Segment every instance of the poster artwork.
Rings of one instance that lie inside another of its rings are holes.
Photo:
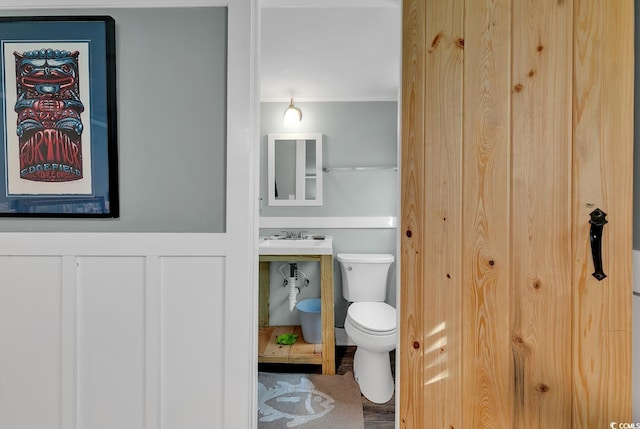
[[[21,179],[37,182],[69,182],[83,179],[82,146],[83,125],[81,115],[85,108],[80,98],[79,72],[78,61],[79,52],[48,48],[21,52],[14,51],[16,72],[16,101],[14,110],[17,114],[17,133],[19,152],[19,174]]]
[[[0,119],[0,217],[110,218],[119,216],[115,74],[115,20],[108,16],[56,16],[14,17],[0,16],[0,98],[2,110]]]

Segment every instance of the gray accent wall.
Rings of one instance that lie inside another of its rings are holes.
[[[283,115],[288,103],[261,103],[261,166],[260,179],[261,216],[295,216],[320,217],[359,216],[397,216],[397,188],[398,172],[393,170],[355,171],[339,171],[324,173],[323,178],[323,206],[295,207],[268,207],[267,180],[267,133],[314,132],[323,133],[323,167],[360,167],[397,164],[397,102],[336,102],[294,103],[303,111],[303,119],[300,127],[294,130],[283,128]]]
[[[283,115],[288,103],[262,102],[261,107],[261,151],[260,192],[261,204],[260,217],[378,217],[397,216],[399,196],[398,172],[394,170],[348,171],[327,172],[323,174],[323,206],[295,207],[268,207],[267,188],[267,134],[271,132],[317,132],[323,134],[323,167],[360,167],[384,165],[396,166],[398,157],[397,142],[397,121],[398,115],[396,102],[320,102],[294,103],[303,111],[303,120],[299,129],[291,130],[282,126]],[[348,303],[343,299],[340,268],[335,256],[339,253],[387,253],[397,256],[397,228],[301,228],[292,223],[286,230],[316,232],[333,236],[335,311],[335,320],[337,328],[344,325]],[[282,286],[283,276],[277,271],[283,263],[271,263],[270,325],[292,325],[298,323],[297,309],[290,313],[288,306],[288,289]],[[310,283],[298,296],[298,300],[320,296],[318,263],[298,263],[298,269],[309,277]],[[387,302],[396,307],[396,262],[390,269],[388,280]],[[281,229],[260,229],[260,235],[280,234]]]
[[[116,219],[48,219],[44,220],[0,218],[0,231],[75,232],[225,232],[226,122],[226,76],[227,8],[154,8],[136,9],[120,8],[105,10],[16,11],[5,15],[29,16],[46,15],[111,15],[116,21],[117,102],[120,216]]]

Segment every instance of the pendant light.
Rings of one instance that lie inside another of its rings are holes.
[[[284,116],[284,126],[288,128],[295,128],[299,126],[301,122],[302,117],[302,113],[300,109],[294,106],[292,98],[290,104],[285,111]]]

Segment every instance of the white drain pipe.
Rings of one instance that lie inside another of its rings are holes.
[[[294,310],[297,303],[297,295],[300,291],[297,281],[298,272],[297,271],[297,263],[289,263],[287,264],[283,264],[278,270],[283,277],[283,286],[289,287],[289,293],[288,297],[289,301],[289,310],[292,311]],[[283,272],[282,273],[283,268],[289,264],[290,272],[288,279]]]
[[[297,278],[294,274],[294,276],[288,278],[289,292],[289,309],[291,313],[295,308],[297,301],[297,294],[301,292],[297,285]]]
[[[283,278],[283,287],[289,287],[289,293],[288,297],[289,301],[289,310],[292,311],[294,310],[297,303],[297,296],[300,292],[300,281],[299,276],[302,276],[302,284],[305,288],[309,283],[309,281],[305,273],[297,269],[297,263],[284,263],[278,270]],[[283,272],[283,270],[288,264],[290,269],[289,278]]]

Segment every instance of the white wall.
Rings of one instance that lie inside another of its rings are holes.
[[[257,175],[257,131],[256,26],[258,22],[256,0],[228,0],[227,120],[226,233],[42,233],[0,232],[0,429],[147,429],[252,428],[256,427],[257,327],[257,272],[247,267],[257,267]],[[177,2],[159,1],[1,0],[0,9],[171,6]],[[227,5],[225,0],[180,1],[179,7]]]
[[[633,387],[633,420],[636,422],[640,422],[640,329],[638,329],[640,326],[640,297],[634,295],[633,302],[633,364],[633,379],[632,383]]]
[[[640,293],[640,251],[633,249],[633,287],[634,291],[633,302],[633,312],[632,333],[633,337],[632,358],[633,377],[632,379],[633,393],[632,391],[633,399],[632,400],[633,418],[635,422],[640,422],[640,295],[635,295]]]

